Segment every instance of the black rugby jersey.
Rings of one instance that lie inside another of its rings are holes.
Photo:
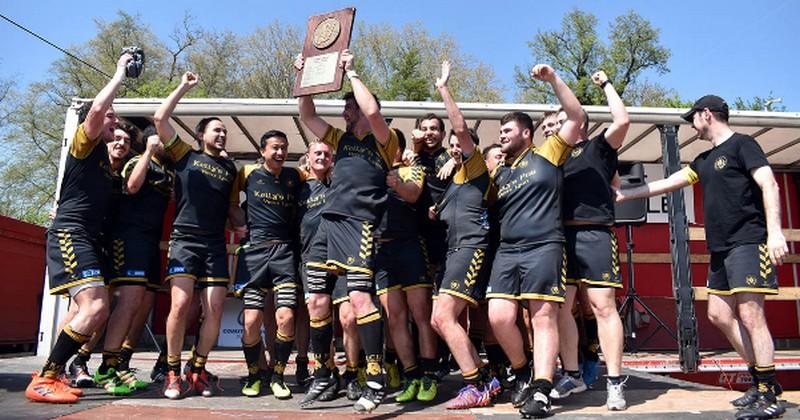
[[[502,246],[534,245],[551,242],[564,242],[562,223],[562,194],[563,172],[561,167],[572,148],[557,135],[547,138],[540,149],[532,145],[519,156],[515,160],[510,166],[500,166],[495,169],[494,184],[496,191],[495,205],[501,226],[500,239]]]
[[[418,153],[418,164],[424,168],[425,174],[425,186],[421,198],[424,198],[423,203],[427,212],[427,208],[440,200],[446,189],[452,179],[452,175],[444,180],[439,179],[437,175],[440,169],[450,160],[450,156],[445,148],[442,147],[430,154],[424,151]]]
[[[564,174],[563,196],[564,204],[564,221],[581,221],[594,223],[602,225],[611,225],[615,223],[614,204],[614,195],[611,184],[618,168],[618,155],[616,150],[607,143],[605,136],[606,129],[590,140],[581,142],[573,146],[572,150],[563,166]]]
[[[707,246],[710,252],[722,252],[744,244],[765,243],[767,237],[766,220],[761,189],[751,175],[752,170],[769,164],[763,151],[753,137],[735,132],[731,137],[720,145],[698,155],[690,165],[684,170],[690,183],[700,182],[703,194],[703,207]]]
[[[109,215],[112,189],[112,172],[109,161],[107,149],[101,140],[101,134],[95,139],[90,139],[86,136],[84,125],[80,124],[75,133],[67,155],[58,202],[58,206],[52,228],[71,229],[82,230],[90,236],[95,236],[101,233],[105,218]]]
[[[123,194],[120,198],[114,230],[114,237],[147,239],[154,241],[160,241],[164,216],[175,181],[175,172],[166,164],[161,162],[157,157],[153,156],[149,161],[145,179],[140,189],[134,194]],[[125,188],[134,168],[143,156],[137,155],[130,159],[123,168],[122,175]]]
[[[176,135],[165,148],[175,165],[176,179],[175,185],[176,213],[172,229],[182,232],[206,235],[224,235],[224,231],[230,203],[231,190],[237,174],[236,167],[232,161],[223,157],[214,157],[202,152],[193,150],[189,144],[181,140]]]
[[[389,188],[386,212],[381,220],[381,225],[376,229],[374,237],[384,239],[394,239],[417,238],[419,232],[418,228],[417,211],[416,203],[408,203],[399,196],[395,190]],[[395,167],[398,171],[398,175],[402,182],[412,182],[423,188],[425,175],[424,170],[421,166],[416,165],[409,167]]]
[[[488,246],[489,221],[486,199],[491,180],[481,152],[476,148],[472,153],[462,164],[455,173],[441,200],[437,205],[438,217],[447,224],[447,241],[449,250],[461,247],[479,247],[484,248]]]
[[[240,169],[232,191],[232,202],[237,201],[240,190],[246,192],[246,216],[248,232],[251,243],[256,243],[273,240],[291,240],[294,229],[297,210],[297,198],[303,180],[299,171],[294,168],[282,168],[277,176],[267,170],[260,164],[246,165]]]
[[[398,138],[393,129],[389,130],[389,138],[385,146],[380,144],[371,132],[359,139],[352,133],[331,127],[322,140],[335,150],[335,163],[332,176],[331,189],[326,206],[323,210],[323,214],[335,214],[371,222],[378,220],[384,212],[387,196],[386,175],[393,161],[398,148]]]
[[[302,253],[306,252],[319,226],[321,218],[321,213],[326,201],[327,194],[329,190],[328,184],[310,175],[301,185],[298,194],[298,218],[300,225],[300,241]]]

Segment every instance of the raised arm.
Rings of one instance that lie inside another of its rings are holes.
[[[304,125],[309,128],[314,135],[319,138],[323,138],[327,132],[330,126],[325,120],[318,116],[312,97],[309,95],[298,97],[298,103],[300,118]],[[295,60],[294,66],[297,71],[303,70],[304,62],[304,57],[299,53]]]
[[[769,166],[764,166],[751,170],[751,175],[762,190],[762,194],[766,220],[767,234],[768,232],[767,243],[770,259],[774,265],[781,265],[788,251],[786,240],[781,229],[781,215],[780,210],[779,187]]]
[[[690,185],[688,171],[692,170],[687,167],[672,174],[668,178],[651,182],[634,188],[624,189],[616,189],[617,194],[616,199],[617,202],[640,198],[651,197],[680,189]]]
[[[361,111],[368,120],[371,130],[376,139],[380,144],[385,146],[389,140],[390,136],[389,127],[381,113],[378,104],[373,95],[359,77],[353,68],[353,54],[347,49],[341,53],[341,64],[351,84],[356,101]]]
[[[125,53],[118,60],[115,72],[111,79],[101,90],[96,96],[84,122],[84,131],[89,139],[95,139],[101,134],[104,124],[105,114],[111,106],[115,97],[125,78],[125,69],[127,65],[133,58],[132,54]]]
[[[471,154],[475,149],[475,145],[471,137],[464,117],[450,93],[448,87],[448,82],[450,74],[450,61],[444,60],[441,66],[441,76],[434,82],[443,99],[448,117],[459,142],[462,153],[467,156]]]
[[[145,151],[136,163],[131,172],[127,177],[126,182],[126,189],[129,194],[135,194],[140,190],[146,179],[150,159],[157,153],[159,149],[163,147],[158,136],[151,136],[146,140],[147,142]]]
[[[606,74],[602,71],[598,71],[592,75],[592,81],[603,90],[609,106],[612,117],[612,123],[605,132],[605,139],[610,146],[615,149],[619,149],[621,146],[627,133],[630,123],[628,113],[622,100],[609,80]]]
[[[562,125],[559,131],[559,136],[567,143],[571,145],[575,144],[580,134],[580,126],[583,120],[583,112],[580,104],[574,94],[566,84],[560,79],[551,66],[544,64],[538,64],[531,69],[531,76],[535,79],[550,83],[559,102],[563,110],[567,114],[567,119]]]
[[[177,104],[184,95],[198,84],[199,80],[199,76],[191,72],[186,72],[182,77],[180,83],[159,107],[154,115],[154,122],[157,132],[162,143],[167,142],[173,138],[176,132],[170,123],[169,120]]]

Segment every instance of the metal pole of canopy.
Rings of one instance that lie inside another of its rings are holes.
[[[687,373],[696,372],[699,359],[699,348],[697,336],[697,322],[694,305],[694,293],[692,287],[688,242],[689,238],[684,195],[682,188],[667,194],[667,198],[670,233],[670,245],[672,264],[673,293],[676,300],[676,305],[679,361],[683,372]],[[657,125],[660,132],[663,152],[663,163],[665,178],[680,170],[680,155],[677,135],[678,125]]]

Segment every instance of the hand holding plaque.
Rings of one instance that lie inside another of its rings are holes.
[[[310,17],[308,23],[308,30],[304,45],[303,52],[294,63],[298,71],[293,92],[294,97],[336,91],[341,89],[344,70],[340,65],[341,52],[349,47],[355,13],[355,8],[347,8],[342,10]]]

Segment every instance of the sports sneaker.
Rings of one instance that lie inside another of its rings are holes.
[[[397,363],[384,363],[384,368],[386,376],[387,386],[393,389],[398,388],[402,385],[399,369]]]
[[[274,375],[270,383],[270,388],[273,395],[278,399],[288,399],[292,397],[292,392],[284,382],[282,376]]]
[[[93,381],[98,385],[105,386],[106,383],[117,377],[116,369],[108,367],[105,373],[101,373],[99,368],[94,374],[93,377]]]
[[[305,408],[311,405],[318,400],[323,393],[329,388],[335,387],[337,382],[333,376],[318,378],[314,378],[306,394],[299,404],[301,408]]]
[[[61,403],[68,403],[70,404],[78,402],[79,397],[70,391],[68,387],[59,380],[50,378],[42,377],[35,375],[26,389],[25,396],[30,400],[36,402]]]
[[[490,381],[486,382],[484,386],[484,390],[489,394],[490,398],[494,399],[502,393],[503,389],[501,382],[494,376]]]
[[[579,393],[585,391],[587,387],[582,378],[574,378],[567,374],[565,374],[556,384],[551,391],[549,396],[553,399],[559,399],[568,397],[570,395]]]
[[[210,397],[219,394],[222,390],[220,383],[220,379],[203,368],[198,371],[191,374],[190,384],[197,395],[201,395],[204,397]]]
[[[262,381],[260,375],[257,374],[253,375],[248,375],[246,380],[242,388],[241,393],[248,397],[256,397],[260,395]]]
[[[756,401],[749,406],[738,411],[735,418],[738,420],[751,420],[772,419],[781,417],[786,411],[785,407],[778,401],[774,394],[770,393],[760,393]]]
[[[357,378],[355,378],[346,383],[346,396],[348,400],[355,401],[360,398],[363,391],[363,387]]]
[[[108,372],[114,372],[114,376],[103,383],[104,388],[108,394],[116,396],[129,396],[132,392],[130,386],[121,379],[113,368],[109,368]]]
[[[483,390],[484,391],[479,390],[475,385],[471,384],[465,386],[458,392],[457,396],[446,403],[446,408],[451,410],[466,409],[487,406],[491,400],[487,391]]]
[[[160,383],[164,381],[167,375],[168,371],[168,366],[166,362],[160,361],[158,359],[152,369],[150,376],[151,381],[155,383]]]
[[[332,401],[336,399],[341,388],[340,382],[341,376],[337,368],[332,371],[332,375],[334,386],[327,389],[319,396],[318,401]]]
[[[423,376],[421,380],[420,387],[416,397],[418,401],[428,402],[433,401],[436,397],[437,393],[438,381],[434,379],[427,376]]]
[[[731,401],[731,404],[735,407],[739,408],[743,408],[748,406],[756,402],[760,394],[756,385],[752,385],[743,395]],[[780,396],[783,390],[779,383],[775,383],[775,395]]]
[[[91,388],[95,387],[95,383],[91,374],[90,374],[87,366],[82,364],[78,364],[73,361],[69,366],[70,377],[72,377],[76,387],[81,388]]]
[[[184,397],[191,388],[188,384],[185,385],[180,374],[177,374],[172,371],[168,371],[164,379],[163,394],[167,399],[176,400]]]
[[[62,383],[66,388],[69,392],[81,398],[84,394],[83,390],[72,386],[72,381],[62,372],[56,379]],[[32,378],[39,375],[39,372],[35,372],[32,374]]]
[[[150,383],[138,379],[135,373],[135,369],[126,370],[117,372],[118,377],[132,390],[142,390],[147,389]]]
[[[421,383],[420,379],[413,379],[411,380],[406,380],[405,386],[402,392],[395,397],[395,401],[399,403],[403,403],[408,402],[415,400],[420,389]]]
[[[624,393],[624,386],[626,381],[627,383],[627,378],[617,384],[612,384],[610,380],[607,380],[607,406],[608,410],[617,411],[625,410],[627,407],[626,401]]]
[[[524,419],[533,418],[541,418],[548,417],[550,414],[551,405],[550,398],[543,393],[537,390],[525,403],[519,410],[520,413]]]
[[[533,389],[529,381],[522,381],[518,379],[515,381],[515,385],[511,395],[511,401],[514,408],[518,408],[522,407],[529,398],[531,394]]]
[[[358,401],[353,406],[355,411],[359,413],[369,413],[379,406],[384,396],[384,388],[378,384],[378,388],[374,388],[368,384],[364,387],[364,391]]]

